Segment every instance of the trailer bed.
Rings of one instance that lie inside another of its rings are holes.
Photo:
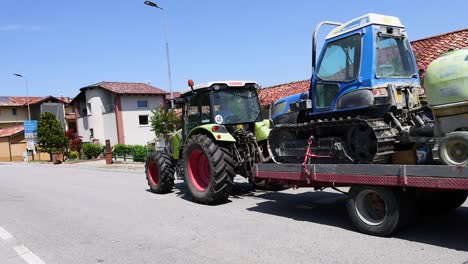
[[[458,190],[468,190],[468,170],[463,167],[459,167],[443,165],[394,165],[372,164],[310,164],[306,165],[309,173],[306,173],[303,164],[274,164],[260,163],[254,165],[254,176],[257,178],[267,179],[281,182],[299,187],[316,187],[339,186],[366,185],[397,186],[437,189]]]

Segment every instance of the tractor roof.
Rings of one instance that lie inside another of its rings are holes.
[[[404,28],[399,18],[393,16],[389,16],[371,13],[362,16],[345,23],[338,27],[334,29],[327,35],[326,40],[346,33],[372,24],[377,25],[390,26],[395,27]]]
[[[255,85],[257,83],[254,81],[249,81],[235,80],[232,80],[228,81],[216,81],[199,84],[193,86],[193,90],[195,91],[211,87],[212,86],[217,84],[222,85],[226,85],[230,87],[237,87],[237,88],[245,86],[247,84],[251,84]],[[182,96],[188,94],[192,92],[192,90],[189,86],[189,88],[185,90],[181,93]]]

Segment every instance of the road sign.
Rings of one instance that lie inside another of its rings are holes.
[[[27,120],[29,121],[24,121],[24,125],[25,133],[36,133],[38,127],[37,120]]]
[[[30,150],[34,150],[35,148],[35,144],[34,144],[35,142],[31,140],[28,140],[27,143],[27,149]]]
[[[24,133],[26,141],[29,143],[30,141],[34,143],[35,142],[37,142],[37,131],[38,127],[37,120],[27,120],[29,121],[24,121]],[[28,145],[29,147],[29,144]]]

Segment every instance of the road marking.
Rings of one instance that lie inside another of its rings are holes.
[[[0,238],[4,239],[2,240],[7,240],[13,238],[13,236],[11,234],[1,227],[0,228]]]
[[[37,256],[33,253],[27,248],[23,245],[19,245],[21,246],[16,246],[12,248],[18,253],[19,257],[20,256],[29,264],[45,264],[45,262],[43,261]]]

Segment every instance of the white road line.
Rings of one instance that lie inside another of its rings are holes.
[[[0,238],[4,239],[2,240],[7,240],[13,238],[13,236],[11,234],[1,227],[0,228]]]
[[[19,245],[21,246],[16,246],[12,248],[18,253],[19,257],[20,256],[29,264],[45,264],[45,262],[43,261],[37,256],[33,253],[27,248],[23,245]]]

